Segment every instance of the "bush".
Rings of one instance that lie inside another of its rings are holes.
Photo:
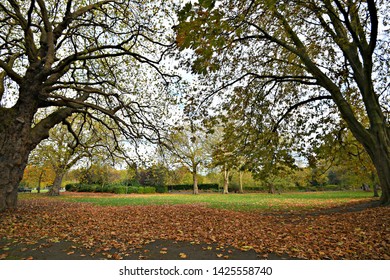
[[[218,189],[219,187],[219,185],[217,184],[199,184],[198,187],[201,190],[209,190]]]
[[[104,185],[102,188],[102,192],[107,193],[114,193],[114,187],[110,185]]]
[[[113,192],[116,194],[126,194],[127,192],[127,188],[129,187],[123,186],[115,186],[117,187],[113,187]]]
[[[243,189],[244,187],[244,192],[265,192],[269,190],[266,187],[262,186],[244,186]]]
[[[128,188],[127,193],[130,194],[138,193],[138,188],[140,187],[131,186],[129,187]]]
[[[144,188],[144,192],[145,194],[156,193],[156,189],[155,187],[151,187],[145,186]]]
[[[94,192],[96,189],[96,185],[80,184],[77,190],[77,192]]]
[[[193,190],[193,184],[182,184],[178,185],[170,185],[166,186],[169,191],[174,191],[189,190]],[[218,189],[219,185],[217,184],[198,184],[198,189],[201,190],[207,190]]]
[[[157,186],[155,189],[156,192],[159,193],[167,193],[168,191],[168,186]]]
[[[67,184],[65,187],[66,190],[72,192],[100,192],[120,194],[134,193],[143,194],[156,193],[156,188],[147,186],[146,187],[136,186],[128,186],[117,184],[108,184],[103,186],[99,185],[83,184]]]
[[[65,187],[65,190],[71,192],[76,192],[78,189],[78,184],[70,183],[69,185],[68,183]]]
[[[140,194],[144,194],[144,187],[137,187],[137,193]]]

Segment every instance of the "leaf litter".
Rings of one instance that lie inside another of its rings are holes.
[[[111,259],[120,259],[130,251],[142,249],[143,245],[159,240],[185,241],[194,244],[218,244],[218,248],[229,246],[243,251],[254,250],[263,258],[271,254],[287,255],[292,258],[307,259],[390,259],[390,207],[374,207],[352,212],[343,212],[319,213],[315,215],[289,212],[288,215],[281,213],[242,212],[209,208],[203,205],[185,205],[109,206],[101,207],[86,203],[67,202],[48,198],[42,198],[34,200],[22,200],[18,209],[0,214],[0,240],[12,240],[12,244],[5,244],[0,259],[7,258],[7,249],[13,244],[36,244],[44,238],[49,242],[70,241],[76,243],[78,247],[89,251],[91,256],[100,253]],[[218,253],[217,258],[230,258],[227,253]],[[166,254],[170,248],[162,248],[160,254]],[[71,246],[67,254],[74,254],[75,248]],[[178,256],[184,260],[188,255],[183,253]],[[210,250],[211,246],[207,246],[205,250]]]

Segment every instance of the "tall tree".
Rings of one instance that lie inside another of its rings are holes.
[[[319,132],[317,125],[324,124],[322,133],[326,133],[327,122],[340,116],[345,122],[355,138],[360,142],[369,155],[377,171],[382,189],[381,203],[390,204],[390,130],[388,118],[389,106],[388,100],[389,96],[389,31],[383,28],[388,22],[388,12],[390,5],[389,1],[334,0],[318,1],[256,0],[236,1],[232,0],[214,1],[199,0],[195,5],[187,3],[178,14],[180,23],[177,27],[177,43],[181,49],[190,48],[194,50],[191,62],[193,71],[203,74],[216,85],[216,89],[209,94],[206,99],[223,91],[223,97],[233,104],[238,99],[248,105],[243,109],[248,113],[252,112],[273,117],[273,121],[269,123],[269,130],[276,131],[295,132],[297,128],[292,129],[294,123],[303,128],[312,125],[312,131],[305,130],[308,136]],[[229,89],[241,87],[244,91],[237,92]],[[295,113],[295,119],[290,117]]]
[[[123,152],[123,148],[118,145],[117,141],[110,136],[111,131],[106,129],[98,123],[91,122],[91,119],[79,118],[69,118],[49,131],[49,138],[41,142],[33,151],[30,155],[29,161],[37,162],[41,161],[49,164],[55,172],[55,177],[52,183],[52,187],[49,193],[51,195],[59,195],[63,178],[68,171],[72,167],[83,159],[87,159],[91,160],[99,155],[111,158],[116,157],[120,157]],[[116,139],[120,139],[120,135],[118,135]]]
[[[186,167],[191,172],[193,179],[193,194],[199,194],[198,185],[198,176],[199,168],[203,165],[209,160],[210,154],[209,144],[207,140],[206,134],[200,129],[195,126],[192,122],[191,125],[183,127],[173,130],[168,138],[169,140],[165,148],[172,160],[177,162]]]
[[[142,138],[152,141],[157,141],[159,137],[159,127],[165,126],[162,117],[167,111],[163,103],[169,94],[163,94],[174,77],[165,73],[159,65],[172,46],[170,36],[166,31],[170,18],[165,16],[165,9],[169,7],[169,3],[157,1],[146,2],[109,0],[79,1],[68,0],[56,1],[31,0],[29,1],[7,0],[0,3],[0,105],[0,210],[17,206],[17,187],[22,177],[30,152],[44,139],[48,138],[50,129],[72,115],[80,114],[88,117],[112,130],[120,131],[127,138],[135,141]],[[37,112],[46,112],[44,118],[36,118]],[[112,123],[107,123],[106,119],[111,119]]]

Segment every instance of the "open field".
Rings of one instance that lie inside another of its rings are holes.
[[[211,194],[191,195],[179,194],[147,195],[127,195],[76,193],[65,193],[58,197],[49,197],[42,194],[21,194],[17,211],[8,211],[1,214],[0,225],[0,259],[390,259],[390,207],[376,207],[376,199],[371,198],[372,193],[356,192],[330,192],[328,193],[287,193],[279,195],[257,194],[232,195]]]
[[[181,194],[157,194],[137,195],[139,194],[126,195],[79,193],[67,193],[60,198],[62,199],[74,202],[86,202],[102,206],[149,205],[166,205],[189,204],[200,204],[214,208],[245,211],[271,211],[306,210],[342,206],[349,203],[371,201],[373,195],[369,192],[355,191],[342,191],[338,192],[318,192],[284,193],[280,195],[276,194],[257,193],[224,195],[215,193],[204,193],[199,195]]]

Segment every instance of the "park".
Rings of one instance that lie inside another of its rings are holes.
[[[23,194],[18,211],[7,213],[2,218],[0,233],[0,259],[116,259],[145,260],[162,259],[188,259],[192,260],[217,259],[231,260],[238,259],[246,260],[273,259],[326,259],[330,260],[351,259],[389,259],[389,236],[389,207],[373,207],[379,200],[372,198],[372,193],[358,191],[343,192],[285,193],[277,197],[264,193],[223,195],[219,194],[201,194],[197,196],[189,194],[137,194],[67,193],[60,197],[50,197],[37,194]]]
[[[221,0],[175,1],[92,0],[88,1],[5,0],[0,6],[0,260],[295,260],[390,260],[390,92],[389,3],[385,1],[317,1]]]

